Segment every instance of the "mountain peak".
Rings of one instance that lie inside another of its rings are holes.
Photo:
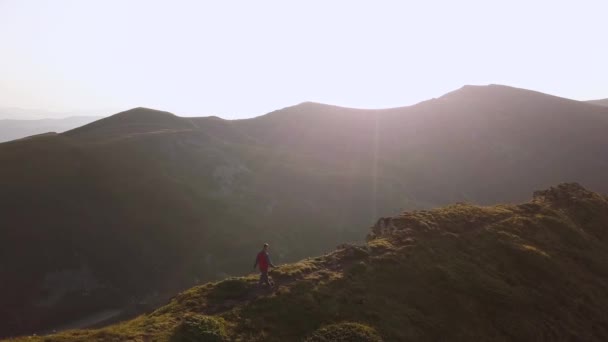
[[[440,99],[447,99],[459,97],[464,97],[484,95],[494,94],[515,93],[524,93],[531,92],[536,93],[536,92],[529,90],[498,84],[489,84],[487,85],[465,85],[460,88],[453,91],[447,93],[440,97]]]
[[[305,101],[293,106],[288,107],[281,109],[284,110],[311,111],[315,111],[319,112],[343,110],[350,111],[361,111],[367,109],[356,108],[330,104],[323,103],[310,101]]]
[[[317,110],[327,108],[339,107],[338,106],[316,102],[310,101],[306,101],[295,105],[284,108],[285,109],[296,109],[313,110]]]
[[[596,193],[588,190],[578,183],[563,183],[545,190],[537,191],[533,194],[534,201],[541,202],[548,202],[560,206],[567,206],[571,205],[575,202],[579,202],[583,200],[587,202],[595,200],[601,200],[601,196]]]
[[[488,107],[498,107],[507,105],[526,106],[536,106],[536,112],[541,112],[537,106],[542,105],[545,107],[542,111],[551,112],[569,107],[568,111],[574,111],[579,110],[587,103],[579,101],[528,89],[496,84],[490,84],[488,85],[466,85],[454,91],[447,93],[439,98],[439,100],[446,101],[453,103],[471,103],[482,104]]]
[[[65,133],[69,136],[104,138],[137,133],[155,132],[165,130],[185,129],[192,128],[192,123],[170,112],[141,107],[137,107],[113,115]]]
[[[127,118],[131,119],[154,120],[165,118],[180,118],[172,113],[165,111],[158,110],[144,107],[136,107],[113,115],[109,118],[115,117],[113,118]]]
[[[331,106],[328,104],[321,103],[319,102],[309,101],[305,101],[295,105],[298,106]]]

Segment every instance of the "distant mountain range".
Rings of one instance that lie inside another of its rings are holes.
[[[54,119],[61,119],[73,117],[87,116],[87,117],[91,116],[100,117],[105,116],[108,112],[111,113],[117,111],[99,109],[93,110],[69,110],[59,111],[42,109],[26,108],[4,106],[0,106],[0,120],[31,120]]]
[[[143,108],[132,109],[60,134],[38,136],[0,144],[0,218],[1,259],[0,278],[12,281],[0,283],[2,334],[25,333],[56,326],[100,310],[124,308],[135,303],[154,305],[166,295],[197,282],[248,272],[253,256],[263,242],[271,242],[277,263],[326,252],[342,241],[361,241],[378,217],[455,202],[488,204],[526,200],[530,189],[545,188],[553,184],[576,181],[599,192],[608,193],[608,108],[522,89],[493,85],[469,86],[414,106],[377,110],[361,110],[307,102],[251,119],[229,121],[214,117],[182,118],[169,113]]]
[[[69,117],[61,119],[41,119],[27,120],[5,119],[0,119],[0,142],[4,142],[34,135],[52,132],[59,133],[79,127],[97,120],[103,118],[99,116],[81,116],[79,117]]]

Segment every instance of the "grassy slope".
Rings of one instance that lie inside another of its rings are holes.
[[[210,341],[299,341],[308,336],[313,341],[340,341],[339,336],[356,335],[359,341],[378,341],[380,336],[386,341],[429,340],[496,341],[518,340],[553,341],[565,340],[602,341],[608,339],[608,228],[608,198],[586,190],[576,184],[563,184],[548,190],[536,192],[533,200],[525,204],[488,207],[457,204],[434,210],[407,212],[395,217],[381,219],[371,230],[367,244],[360,246],[345,246],[327,255],[281,266],[271,274],[280,287],[274,293],[256,288],[254,275],[195,287],[174,297],[167,305],[133,320],[97,330],[71,331],[45,337],[23,338],[28,341],[125,341],[188,341],[203,336]],[[356,324],[331,325],[347,322]]]

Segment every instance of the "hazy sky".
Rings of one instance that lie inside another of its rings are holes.
[[[353,107],[372,108],[400,106],[439,96],[466,84],[498,83],[533,89],[575,99],[608,98],[608,1],[513,0],[509,1],[373,1],[339,0],[305,1],[253,1],[47,0],[0,0],[0,105],[55,110],[107,109],[118,110],[139,106],[168,110],[181,115],[216,115],[231,118],[257,115],[304,101],[314,101]]]

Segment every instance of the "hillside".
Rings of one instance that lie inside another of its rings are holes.
[[[252,119],[228,121],[214,117],[182,118],[166,112],[136,108],[58,135],[47,135],[0,144],[0,214],[4,223],[0,228],[0,259],[9,261],[0,266],[0,279],[12,279],[0,284],[0,336],[29,333],[63,326],[86,316],[118,311],[122,318],[155,306],[177,291],[207,281],[248,272],[252,258],[263,241],[271,242],[276,262],[288,262],[329,251],[338,243],[363,240],[368,228],[377,218],[407,210],[428,208],[461,201],[485,204],[526,200],[529,190],[575,180],[603,193],[608,192],[608,108],[520,89],[494,85],[468,86],[441,97],[408,107],[377,110],[360,110],[307,102]]]
[[[507,341],[605,341],[608,337],[608,218],[608,197],[587,190],[574,182],[535,192],[532,200],[523,204],[486,207],[460,203],[437,209],[407,212],[393,217],[381,218],[371,229],[366,243],[361,245],[344,245],[326,255],[280,266],[271,272],[279,287],[273,291],[257,288],[254,275],[194,287],[176,296],[166,305],[130,321],[95,330],[76,330],[43,337],[22,338],[16,341],[195,341],[435,341],[439,340],[466,341],[494,340]]]
[[[84,116],[80,117],[70,117],[62,119],[47,119],[27,120],[5,119],[0,119],[0,143],[39,134],[51,132],[55,132],[59,133],[79,127],[100,119],[102,117],[90,116]]]
[[[588,103],[604,106],[608,106],[608,99],[598,99],[600,100],[595,100],[585,101]]]

